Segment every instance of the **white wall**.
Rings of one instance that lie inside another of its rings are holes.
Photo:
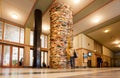
[[[90,39],[90,38],[83,34],[80,34],[76,36],[73,38],[73,46],[75,49],[82,48],[89,49],[90,50],[94,50],[94,40]]]
[[[78,41],[79,45],[79,48],[82,48],[82,34],[79,34],[79,43]]]
[[[78,36],[74,36],[73,39],[73,47],[74,49],[78,49],[79,47],[79,36],[77,35]]]
[[[103,46],[103,55],[110,56],[108,57],[113,57],[113,52],[109,49]]]
[[[90,50],[94,50],[94,40],[93,40],[86,36],[87,35],[82,34],[82,48],[84,48]]]

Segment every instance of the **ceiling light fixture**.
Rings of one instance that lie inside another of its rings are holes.
[[[117,40],[112,43],[114,44],[119,44],[120,42],[120,41]]]
[[[111,30],[106,29],[105,31],[104,29],[104,33],[107,33]]]
[[[73,0],[75,4],[79,3],[80,0]]]
[[[120,44],[117,46],[120,47]]]
[[[17,19],[19,17],[15,14],[13,14],[11,15],[13,19]]]
[[[91,20],[95,23],[101,22],[100,21],[102,17],[100,16],[96,16]]]

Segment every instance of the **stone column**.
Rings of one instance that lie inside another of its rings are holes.
[[[42,12],[38,9],[36,9],[34,14],[35,18],[35,22],[34,35],[34,51],[33,55],[34,53],[33,67],[36,68],[40,68],[41,66],[41,49],[40,51],[41,45],[41,39],[40,38],[42,30]]]
[[[72,12],[69,6],[63,3],[54,3],[54,4],[50,10],[50,28],[51,26],[50,33],[50,48],[51,46],[50,51],[50,67],[53,68],[66,68],[67,66],[66,51],[65,51],[67,47],[68,43],[68,38],[69,38],[71,42],[71,47],[72,45],[72,39],[73,41],[72,34],[73,36],[72,31],[73,33],[72,29],[73,21],[72,22],[73,17],[72,16]]]

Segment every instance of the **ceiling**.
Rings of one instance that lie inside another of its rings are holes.
[[[18,24],[23,25],[24,25],[31,10],[35,2],[35,0],[0,0],[0,18],[2,18],[8,20],[9,20]]]
[[[39,9],[41,10],[43,14],[42,21],[42,27],[43,33],[49,34],[50,26],[49,11],[52,5],[56,2],[60,2],[68,4],[71,8],[73,12],[73,30],[74,35],[79,35],[77,34],[83,33],[95,40],[102,44],[110,49],[115,52],[120,52],[120,48],[118,46],[120,43],[120,42],[117,44],[112,43],[116,40],[120,41],[120,35],[119,31],[120,31],[119,27],[120,23],[120,0],[78,0],[80,1],[76,3],[73,1],[78,1],[76,0],[39,0],[0,0],[0,18],[2,18],[19,24],[25,27],[28,27],[32,29],[34,28],[34,11],[35,9]],[[17,15],[19,16],[20,14],[20,18],[16,19],[11,18],[11,17],[8,13],[12,12],[12,11]],[[109,32],[107,33],[102,32],[106,29],[109,29]]]

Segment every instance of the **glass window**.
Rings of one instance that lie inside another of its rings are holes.
[[[33,45],[33,42],[34,34],[32,30],[30,33],[30,45]]]
[[[2,39],[2,30],[3,24],[4,23],[0,22],[0,39]]]
[[[33,50],[30,50],[30,66],[33,66]]]
[[[1,63],[2,51],[2,45],[0,45],[0,67],[1,65],[2,61]]]
[[[45,52],[41,51],[41,65],[43,68],[44,57],[44,53]]]
[[[41,51],[41,66],[44,67],[45,66],[46,67],[48,63],[48,52]]]
[[[9,24],[5,24],[4,39],[6,40],[14,42],[19,42],[19,37],[20,27],[14,26]]]
[[[22,43],[23,45],[24,41],[24,28],[21,28],[20,37],[20,43]]]
[[[18,62],[18,47],[13,47],[12,54],[12,66],[17,66]]]
[[[41,48],[47,48],[47,43],[48,45],[47,40],[47,35],[43,35],[43,33],[40,38],[41,40]],[[34,35],[32,30],[30,33],[30,45],[33,45],[33,41]]]
[[[49,53],[45,52],[45,63],[47,66],[48,58],[48,54]]]
[[[44,35],[41,35],[41,46],[43,49],[45,45],[44,40],[45,40]]]
[[[4,50],[3,59],[3,66],[9,66],[10,64],[10,46],[4,46]]]
[[[45,44],[44,48],[47,48],[47,44],[48,40],[47,41],[47,36],[45,34],[45,38],[44,43]]]
[[[22,48],[20,48],[19,59],[20,62],[21,60],[22,58],[23,60],[24,49]]]
[[[43,48],[47,48],[47,36],[42,34],[41,37],[41,47]]]

